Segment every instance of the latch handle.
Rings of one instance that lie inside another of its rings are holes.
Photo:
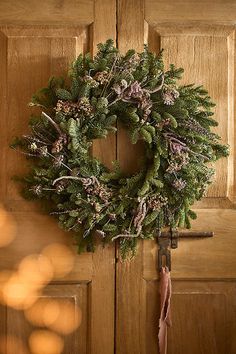
[[[176,229],[169,228],[171,229],[168,231],[164,231],[158,230],[157,233],[157,237],[156,237],[159,248],[158,249],[158,267],[159,273],[163,267],[167,266],[170,272],[171,269],[171,253],[170,249],[176,249],[178,246],[178,239],[181,238],[199,238],[212,237],[214,236],[214,232],[210,231],[203,232],[195,231],[179,231]]]

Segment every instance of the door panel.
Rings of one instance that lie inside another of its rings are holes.
[[[28,119],[33,110],[27,106],[33,93],[38,89],[45,86],[50,76],[61,76],[67,73],[69,64],[78,54],[90,51],[95,53],[97,44],[109,38],[116,39],[115,1],[49,1],[44,5],[37,1],[31,1],[2,1],[0,5],[0,69],[1,73],[0,92],[0,131],[2,151],[0,156],[1,198],[4,208],[4,212],[9,214],[14,225],[15,239],[10,245],[0,250],[0,279],[5,279],[4,269],[16,269],[32,254],[37,254],[38,260],[42,255],[43,249],[51,244],[58,243],[63,246],[64,253],[58,251],[51,254],[53,264],[62,270],[62,274],[41,292],[38,299],[60,300],[63,305],[70,301],[72,314],[79,307],[82,312],[81,326],[67,336],[62,335],[64,342],[64,353],[114,353],[114,301],[115,277],[114,247],[98,247],[96,253],[86,253],[78,256],[72,237],[58,228],[56,220],[44,213],[37,203],[25,201],[19,194],[19,187],[11,178],[24,172],[27,168],[25,157],[8,148],[13,136],[24,134],[27,130]],[[33,329],[23,312],[2,305],[0,322],[1,334],[6,337],[0,342],[0,352],[6,354],[12,353],[15,338],[11,337],[17,335],[20,342],[18,352],[22,354],[29,350],[27,346],[28,338]],[[109,139],[109,149],[103,150],[103,142],[94,143],[93,152],[109,165],[115,158],[114,138]],[[103,18],[108,11],[109,18],[105,25]],[[36,280],[37,275],[32,272],[31,281]],[[3,290],[6,284],[3,280]],[[4,232],[8,232],[6,227]]]
[[[173,325],[168,334],[168,353],[174,353],[178,354],[187,353],[195,354],[202,353],[236,353],[236,348],[235,343],[232,339],[235,332],[234,316],[235,318],[235,303],[232,305],[232,298],[234,298],[236,289],[234,284],[230,282],[198,281],[173,281],[172,283],[173,288],[172,297],[172,317]],[[157,321],[158,306],[156,294],[158,293],[158,280],[154,281],[148,281],[145,283],[146,293],[146,319],[145,334],[148,338],[143,352],[153,354],[157,353],[156,344],[157,331],[155,325]]]
[[[194,231],[214,231],[215,235],[210,239],[189,239],[180,240],[178,249],[172,251],[172,278],[173,284],[172,311],[173,327],[169,330],[168,343],[168,353],[234,354],[236,350],[235,329],[234,321],[236,308],[236,290],[235,286],[236,272],[235,252],[236,248],[235,236],[236,231],[235,190],[235,155],[234,151],[235,121],[234,111],[235,35],[235,27],[232,22],[236,15],[235,1],[206,1],[202,2],[162,0],[131,1],[119,0],[118,43],[123,52],[131,47],[142,51],[142,41],[148,44],[151,50],[157,53],[164,48],[164,60],[166,67],[171,63],[186,70],[181,83],[190,83],[203,84],[216,103],[215,117],[220,125],[214,130],[222,136],[222,142],[230,144],[231,153],[229,158],[218,161],[216,165],[216,175],[214,183],[210,188],[206,198],[194,205],[199,217],[192,224]],[[147,354],[158,353],[157,344],[159,303],[157,261],[157,246],[155,241],[139,242],[138,256],[129,264],[118,264],[117,279],[117,353],[122,354],[134,353]],[[126,161],[124,135],[120,134],[118,138],[118,155]],[[132,159],[137,160],[138,154],[133,147]],[[138,15],[139,28],[136,27],[136,16],[131,15],[135,11]],[[121,322],[125,313],[128,321]],[[125,341],[122,335],[126,332]]]
[[[151,48],[156,40],[160,43],[160,47],[165,49],[164,56],[166,66],[174,62],[177,67],[183,67],[185,71],[182,79],[181,84],[190,83],[202,84],[208,89],[213,100],[217,105],[215,110],[216,118],[219,124],[215,131],[222,137],[222,142],[227,143],[233,146],[233,132],[232,128],[234,123],[232,94],[234,65],[234,27],[230,26],[216,25],[209,26],[204,24],[199,26],[198,24],[184,25],[172,24],[161,24],[151,28],[146,24],[146,39]],[[228,159],[222,159],[216,162],[216,174],[213,185],[209,189],[205,203],[209,197],[232,199],[233,171],[230,165]],[[231,159],[234,162],[234,153],[232,150]],[[153,33],[149,39],[149,31]],[[224,124],[227,120],[228,124]]]
[[[44,292],[44,296],[39,296],[37,301],[34,306],[24,313],[11,308],[8,309],[6,319],[7,334],[6,339],[6,353],[12,353],[11,349],[16,343],[15,337],[24,338],[30,338],[34,330],[42,330],[46,330],[50,329],[50,320],[49,323],[49,328],[44,326],[43,319],[45,308],[49,314],[48,319],[53,318],[55,312],[61,305],[62,311],[66,311],[66,315],[60,315],[53,327],[56,325],[57,330],[62,334],[64,349],[64,353],[87,353],[89,349],[89,305],[89,283],[79,283],[81,284],[72,285],[64,284],[62,290],[62,286],[58,284],[52,284],[47,287]],[[78,304],[83,316],[79,329],[71,333],[67,334],[76,324],[76,320],[73,319],[78,315],[80,322],[80,313],[78,314],[74,311],[77,307]],[[25,354],[25,350],[21,349],[17,352],[20,354]],[[57,341],[54,341],[54,348],[57,344]],[[47,339],[45,335],[44,340]],[[42,344],[42,348],[45,349]],[[39,317],[39,312],[41,316]]]

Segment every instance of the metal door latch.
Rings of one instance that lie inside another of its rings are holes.
[[[170,272],[171,268],[171,249],[176,249],[178,246],[178,242],[179,238],[198,238],[213,237],[214,235],[215,234],[211,231],[207,232],[197,232],[191,231],[193,232],[185,231],[179,231],[176,229],[169,228],[171,229],[168,231],[164,231],[158,230],[157,232],[156,239],[159,247],[158,250],[158,268],[159,272],[163,267],[167,266]]]

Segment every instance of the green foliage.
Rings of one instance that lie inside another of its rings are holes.
[[[30,106],[39,106],[45,114],[31,116],[29,123],[31,133],[13,141],[11,148],[22,151],[29,160],[30,170],[28,174],[18,179],[23,185],[23,196],[28,199],[40,199],[58,220],[59,226],[65,230],[72,232],[78,245],[78,251],[94,250],[94,236],[96,229],[103,243],[119,238],[122,256],[134,256],[138,238],[147,239],[154,237],[156,228],[171,227],[191,227],[190,219],[196,219],[196,213],[190,209],[194,201],[202,198],[211,182],[214,171],[209,164],[229,154],[229,147],[220,143],[220,137],[210,129],[218,125],[211,112],[214,104],[204,87],[192,84],[181,86],[177,84],[184,70],[173,65],[165,72],[161,51],[158,56],[148,51],[147,46],[141,54],[130,49],[123,57],[115,47],[112,40],[98,45],[98,51],[93,59],[89,53],[84,55],[80,54],[72,64],[69,71],[69,84],[65,86],[65,79],[51,77],[47,86],[33,95]],[[128,131],[133,145],[142,139],[145,144],[145,156],[141,170],[137,173],[127,177],[116,161],[110,171],[99,160],[91,156],[90,148],[93,140],[106,137],[111,132],[115,132],[117,122],[123,124]]]
[[[72,100],[72,94],[68,91],[65,89],[60,88],[56,90],[56,94],[58,99],[63,100]]]

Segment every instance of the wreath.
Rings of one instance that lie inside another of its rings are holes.
[[[105,43],[98,45],[98,52],[93,59],[90,54],[80,55],[73,63],[69,71],[69,83],[61,78],[51,78],[47,87],[40,90],[33,96],[29,105],[40,107],[40,114],[32,115],[29,123],[31,133],[15,139],[12,146],[26,155],[30,162],[30,172],[22,178],[24,197],[50,202],[50,214],[58,219],[60,227],[73,233],[80,249],[94,250],[94,234],[98,234],[103,242],[119,239],[122,254],[133,253],[138,239],[153,239],[155,230],[168,226],[172,228],[180,227],[191,228],[190,219],[195,219],[196,215],[190,205],[204,196],[208,186],[212,181],[214,170],[208,163],[228,155],[228,146],[219,143],[220,137],[210,129],[217,125],[211,110],[214,105],[206,90],[202,86],[188,85],[178,86],[177,82],[181,77],[183,69],[170,65],[169,70],[164,71],[162,52],[158,55],[149,52],[147,46],[140,54],[131,49],[123,56],[114,46],[112,39]],[[145,142],[145,154],[141,170],[128,177],[121,170],[118,162],[114,162],[114,168],[110,170],[90,154],[90,148],[94,139],[104,138],[111,132],[116,132],[116,121],[122,123],[129,132],[131,142],[135,145],[139,139]]]

